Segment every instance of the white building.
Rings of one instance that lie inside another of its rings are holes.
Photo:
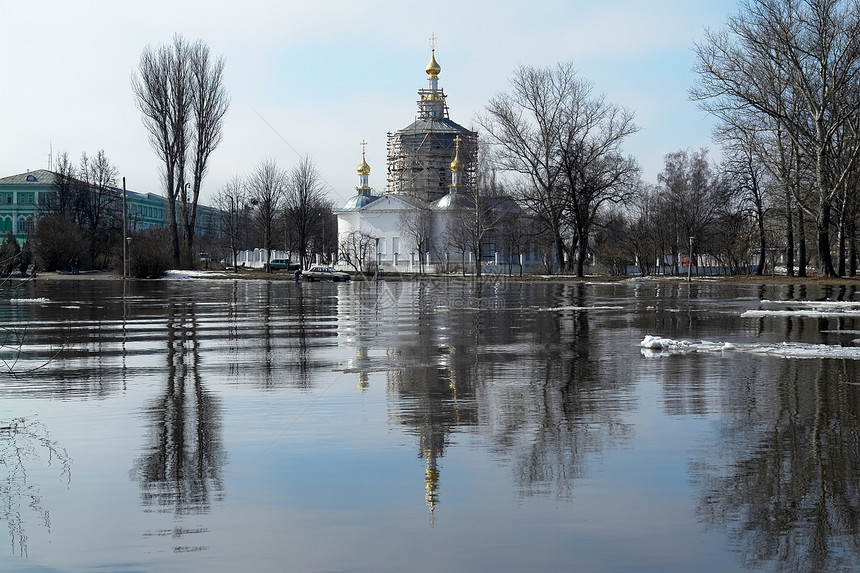
[[[388,134],[387,187],[384,193],[375,194],[369,183],[370,166],[366,163],[364,147],[358,168],[359,182],[355,195],[341,208],[334,211],[338,220],[339,261],[342,267],[370,271],[378,266],[384,271],[411,272],[451,272],[460,268],[473,269],[478,260],[486,272],[512,272],[512,265],[536,266],[533,254],[516,251],[503,237],[506,221],[520,217],[521,211],[514,201],[505,196],[480,198],[482,216],[495,223],[483,226],[476,223],[478,134],[450,120],[444,92],[437,83],[441,68],[436,60],[434,48],[426,70],[429,87],[418,91],[418,112],[415,121],[405,128]],[[480,246],[475,247],[469,236],[475,228],[494,227],[484,234]]]
[[[341,263],[358,268],[374,268],[378,262],[382,269],[410,272],[421,270],[422,265],[440,265],[450,258],[446,235],[450,220],[458,213],[473,206],[469,194],[476,168],[477,134],[450,120],[443,90],[437,85],[441,67],[435,61],[435,48],[427,69],[429,88],[419,90],[418,115],[412,125],[388,135],[388,187],[385,193],[375,195],[369,184],[370,166],[366,163],[364,148],[358,169],[359,181],[356,194],[340,209],[336,210]]]

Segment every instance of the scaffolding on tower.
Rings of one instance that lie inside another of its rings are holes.
[[[458,124],[450,119],[444,91],[437,86],[438,66],[433,57],[431,63],[435,68],[428,67],[430,87],[418,91],[418,113],[415,121],[404,129],[388,133],[387,144],[387,193],[408,195],[429,203],[438,200],[448,192],[451,182],[450,166],[455,154],[455,137],[461,138],[460,155],[463,166],[461,186],[466,193],[471,192],[476,178],[477,162],[477,133]]]

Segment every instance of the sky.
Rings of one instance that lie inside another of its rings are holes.
[[[0,177],[46,168],[63,151],[77,162],[83,152],[93,155],[102,148],[132,191],[163,194],[159,161],[151,148],[129,83],[144,49],[170,43],[176,33],[191,41],[201,39],[226,62],[224,83],[232,101],[224,123],[223,142],[213,154],[201,194],[205,204],[230,177],[249,175],[262,160],[273,159],[287,170],[306,155],[314,162],[336,207],[356,193],[362,141],[366,140],[371,185],[379,192],[385,189],[387,133],[409,126],[417,114],[417,90],[427,87],[425,68],[430,56],[431,35],[436,38],[436,58],[442,69],[438,82],[445,91],[452,121],[477,129],[476,118],[493,96],[508,90],[513,71],[520,65],[543,67],[567,61],[609,102],[632,109],[641,130],[627,140],[623,151],[639,159],[645,182],[655,182],[668,152],[706,147],[719,156],[710,139],[715,120],[689,100],[689,90],[695,83],[693,47],[707,29],[718,30],[737,9],[737,0],[567,0],[497,1],[443,0],[423,2],[315,0],[247,0],[243,1],[155,0],[134,3],[111,0],[0,0]]]

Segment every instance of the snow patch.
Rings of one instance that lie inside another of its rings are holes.
[[[644,357],[658,357],[699,352],[742,352],[752,354],[790,358],[831,358],[860,360],[860,347],[849,347],[830,345],[786,342],[773,344],[736,344],[729,342],[722,342],[678,340],[646,335],[640,344]]]
[[[837,317],[860,316],[860,302],[852,301],[814,301],[810,300],[792,301],[784,301],[762,300],[761,304],[765,306],[769,305],[795,307],[783,310],[779,309],[770,310],[764,309],[749,310],[742,313],[742,317],[760,318],[765,317],[797,317],[820,318]]]
[[[227,276],[229,274],[209,271],[187,270],[168,270],[164,278],[168,280],[181,280],[207,278],[217,278]]]
[[[619,306],[562,306],[558,307],[540,307],[536,310],[540,312],[567,311],[583,311],[606,310],[623,310],[623,307]]]

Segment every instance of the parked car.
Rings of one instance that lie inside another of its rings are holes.
[[[287,270],[293,272],[301,268],[301,266],[299,263],[293,262],[289,259],[283,258],[275,258],[270,260],[267,264],[269,270]]]
[[[350,280],[351,276],[347,272],[338,271],[332,267],[322,266],[314,266],[308,270],[302,271],[302,275],[307,281],[322,280],[329,280],[335,282]]]

